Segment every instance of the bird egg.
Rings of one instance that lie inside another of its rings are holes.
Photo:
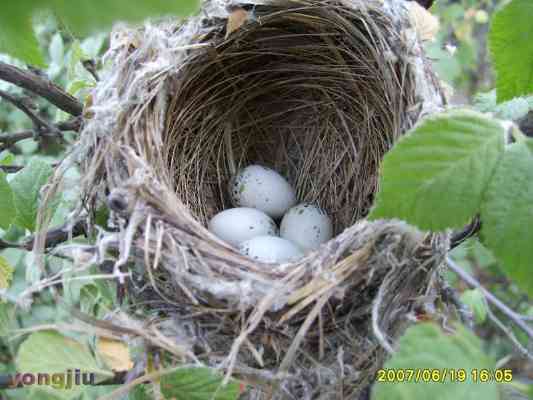
[[[296,198],[295,191],[285,178],[273,169],[257,165],[250,165],[237,173],[232,179],[230,183],[230,194],[233,205],[237,207],[248,207],[255,208],[264,212],[274,218],[280,218],[291,207],[296,204]]]
[[[274,236],[278,235],[278,229],[273,219],[264,213],[256,209],[243,207],[239,207],[225,210],[215,215],[210,221],[208,225],[209,231],[228,243],[237,247],[240,243],[258,236],[270,235]]]
[[[285,215],[282,220],[280,228],[280,236],[295,243],[305,250],[315,250],[323,243],[331,239],[333,233],[332,222],[324,210],[312,204],[304,203],[291,208]]]
[[[297,245],[285,239],[279,237],[269,236],[259,236],[244,242],[239,247],[239,251],[243,254],[254,260],[266,263],[280,263],[294,261],[302,257],[303,253]]]

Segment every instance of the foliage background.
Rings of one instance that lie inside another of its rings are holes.
[[[437,1],[432,10],[440,19],[442,26],[436,41],[427,46],[428,54],[434,58],[434,65],[440,77],[454,88],[452,104],[474,104],[482,108],[481,104],[495,86],[495,75],[491,65],[487,42],[490,19],[494,12],[509,2],[508,0],[450,0],[446,1]],[[482,284],[519,313],[533,316],[533,308],[528,300],[528,296],[516,287],[503,272],[502,268],[488,250],[483,247],[477,239],[471,239],[454,251],[453,258],[469,272],[476,276]],[[499,360],[511,351],[508,339],[504,337],[488,323],[484,322],[477,327],[476,333],[485,340],[484,345],[487,351]],[[448,279],[462,292],[469,290],[454,274],[449,273]],[[524,365],[524,370],[533,380],[533,365]],[[515,333],[526,346],[528,343],[522,332],[517,330]],[[451,45],[457,48],[453,56],[446,48]]]

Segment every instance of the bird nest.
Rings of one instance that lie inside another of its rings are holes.
[[[106,203],[111,211],[107,229],[98,231],[95,263],[113,266],[115,274],[124,281],[134,318],[143,319],[145,326],[156,326],[169,348],[179,348],[185,362],[200,362],[250,383],[245,396],[251,399],[319,399],[358,398],[367,390],[383,361],[430,291],[439,287],[436,272],[449,246],[448,236],[424,234],[398,221],[365,221],[377,187],[380,161],[396,140],[422,117],[442,106],[441,90],[425,58],[405,4],[398,1],[293,1],[252,1],[245,3],[206,2],[201,14],[182,23],[163,21],[136,29],[120,27],[113,32],[107,57],[108,71],[93,91],[77,153],[82,166],[84,208],[93,227],[95,211]],[[254,163],[269,166],[284,174],[295,187],[299,201],[318,203],[332,218],[336,237],[294,263],[264,264],[248,259],[205,229],[210,216],[230,206],[228,184],[234,169]]]

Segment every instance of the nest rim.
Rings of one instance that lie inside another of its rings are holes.
[[[297,262],[278,265],[258,263],[241,255],[234,249],[209,233],[202,219],[180,195],[192,184],[185,179],[176,184],[174,172],[177,145],[165,146],[178,130],[168,121],[180,111],[182,120],[197,123],[208,113],[200,108],[196,120],[184,111],[199,101],[191,96],[187,108],[180,103],[184,98],[168,97],[185,84],[179,81],[188,68],[199,65],[216,77],[201,61],[210,58],[213,46],[204,46],[197,42],[199,37],[208,42],[218,40],[218,46],[231,49],[253,33],[248,23],[225,38],[226,19],[216,21],[205,33],[205,22],[198,16],[184,32],[172,25],[131,32],[133,38],[118,47],[112,78],[101,84],[95,96],[95,118],[85,126],[83,139],[88,143],[90,158],[85,164],[85,197],[94,210],[101,201],[107,201],[120,232],[101,236],[98,245],[101,258],[109,248],[120,254],[115,260],[114,270],[124,267],[132,257],[142,268],[143,287],[132,287],[134,303],[140,307],[145,299],[167,306],[165,313],[182,322],[190,320],[195,311],[204,310],[206,320],[199,316],[193,321],[201,329],[205,324],[230,323],[230,332],[220,344],[211,335],[210,327],[205,332],[218,351],[226,356],[222,364],[228,375],[246,365],[261,365],[260,358],[246,343],[250,337],[260,347],[263,333],[268,333],[277,322],[285,322],[295,341],[278,338],[284,351],[283,357],[270,369],[279,372],[313,370],[312,365],[300,358],[299,346],[305,345],[305,334],[322,322],[335,323],[335,313],[322,316],[322,309],[329,306],[329,299],[342,298],[347,291],[354,291],[353,295],[341,310],[349,325],[361,320],[367,329],[361,332],[370,336],[373,329],[379,343],[368,343],[364,337],[359,344],[368,354],[368,359],[352,362],[367,372],[356,379],[367,383],[384,358],[389,341],[385,334],[394,336],[406,322],[397,316],[385,327],[382,318],[392,315],[427,289],[448,247],[447,235],[425,235],[398,221],[369,222],[363,219],[370,203],[348,222],[339,225],[334,238]],[[389,41],[402,40],[399,30],[404,29],[378,3],[326,1],[333,10],[342,11],[340,19],[344,25],[343,13],[349,11],[364,27],[380,19],[365,20],[374,9],[388,27],[380,34],[384,46],[373,60],[396,77],[384,80],[401,93],[400,99],[389,99],[402,111],[391,115],[390,129],[370,147],[368,158],[374,165],[363,177],[372,181],[365,195],[375,193],[379,160],[397,138],[417,121],[421,114],[417,76],[411,70],[410,57],[391,57],[390,53],[406,51],[403,47],[394,47]],[[156,42],[164,34],[168,38],[185,34],[186,57],[154,71],[146,66],[154,63],[154,53],[169,62],[168,41]],[[309,10],[320,13],[322,2],[307,0],[288,2],[295,6],[291,11],[275,9],[286,7],[287,1],[273,1],[265,9],[276,16]],[[320,359],[316,344],[310,344],[319,361],[333,371],[337,371],[336,344],[326,352],[327,359]],[[226,124],[217,124],[219,149],[225,146]],[[98,103],[121,104],[119,116],[109,116],[109,111]],[[239,151],[233,150],[222,162],[226,172],[231,169],[231,158],[239,159]],[[332,343],[354,340],[340,333],[329,337]],[[204,137],[199,137],[191,148],[209,146]],[[220,366],[220,359],[207,357],[205,363]],[[115,209],[110,201],[113,197],[123,200]],[[218,165],[213,180],[221,188],[224,180],[216,176]],[[259,31],[269,27],[252,20]],[[225,96],[218,96],[217,106],[224,105]],[[271,350],[267,355],[273,363],[277,356]],[[318,328],[320,342],[324,344],[322,328]],[[335,79],[344,76],[344,72],[334,71]],[[395,85],[395,79],[405,79],[405,84]],[[426,76],[426,82],[430,87],[436,83]],[[194,134],[180,138],[195,141]],[[241,358],[246,347],[251,354]],[[330,146],[334,155],[339,146]],[[303,194],[306,185],[297,186]],[[257,145],[254,153],[260,153],[261,146]],[[101,135],[109,127],[109,136]],[[219,208],[225,203],[221,195]],[[201,198],[193,193],[190,199]]]

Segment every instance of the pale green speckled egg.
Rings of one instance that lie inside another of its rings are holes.
[[[290,241],[278,237],[270,236],[259,236],[241,243],[238,250],[243,254],[254,260],[266,263],[281,263],[295,261],[302,257],[303,253],[299,247]]]
[[[235,207],[248,207],[255,208],[264,212],[273,218],[281,218],[289,208],[296,204],[296,198],[295,191],[286,179],[274,170],[269,168],[258,165],[250,165],[237,173],[231,181],[229,188],[232,202]]]
[[[210,221],[207,229],[224,241],[234,246],[238,246],[240,243],[258,236],[270,235],[274,236],[278,236],[278,229],[273,219],[261,211],[251,208],[239,207],[241,208],[234,208],[223,211],[215,215]]]
[[[333,232],[332,224],[331,220],[324,210],[314,204],[303,203],[291,208],[285,215],[282,220],[280,228],[280,236],[295,243],[304,250],[315,250],[323,243],[331,239]]]

